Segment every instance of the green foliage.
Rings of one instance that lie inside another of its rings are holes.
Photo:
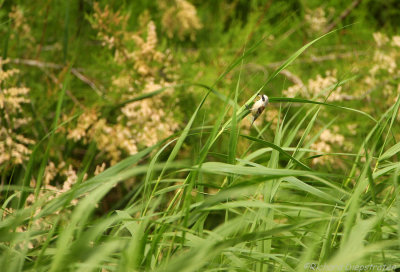
[[[399,8],[396,1],[269,1],[203,1],[171,0],[149,1],[39,1],[33,5],[19,1],[0,1],[1,62],[0,67],[0,162],[2,219],[0,223],[0,267],[5,271],[268,271],[357,270],[356,265],[398,266],[400,219],[399,184],[400,162],[399,96],[400,34],[397,29]],[[270,103],[251,128],[248,108],[259,93],[268,94]]]

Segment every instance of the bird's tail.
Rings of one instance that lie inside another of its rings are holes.
[[[250,128],[252,128],[253,125],[256,119],[256,118],[253,117],[253,120],[252,120]]]

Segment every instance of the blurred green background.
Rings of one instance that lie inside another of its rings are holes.
[[[187,267],[187,271],[294,271],[307,270],[303,263],[360,264],[393,263],[398,257],[399,208],[398,197],[398,140],[400,136],[398,105],[400,70],[400,1],[356,0],[352,1],[204,0],[113,1],[61,0],[13,1],[1,0],[0,5],[0,149],[1,199],[4,220],[1,235],[15,234],[4,240],[2,262],[12,258],[9,269],[39,271],[89,268],[98,271],[149,271]],[[252,128],[250,115],[246,118],[242,106],[258,93],[268,94],[271,102]],[[276,240],[259,239],[256,229],[266,234],[282,226],[283,236]],[[64,252],[63,247],[91,252],[80,258],[73,252]],[[350,260],[351,242],[361,253]],[[293,207],[310,205],[296,212],[275,203]],[[88,209],[88,217],[78,223],[84,209]],[[213,243],[212,236],[221,238],[220,245]],[[205,173],[196,170],[204,163]],[[201,260],[198,264],[191,264],[197,257]],[[85,232],[92,238],[82,239]],[[306,174],[292,170],[311,171]],[[313,222],[318,217],[324,223]]]

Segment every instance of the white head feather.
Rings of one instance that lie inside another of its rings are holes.
[[[269,102],[268,96],[264,94],[263,95],[259,95],[260,99],[255,102],[252,108],[252,110],[256,110],[261,107],[266,107]]]

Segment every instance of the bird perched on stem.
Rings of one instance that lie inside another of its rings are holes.
[[[268,105],[269,101],[268,96],[264,94],[260,95],[257,95],[261,98],[255,102],[251,108],[247,105],[245,106],[251,111],[253,118],[251,125],[252,126],[255,120],[259,117],[266,107]]]

